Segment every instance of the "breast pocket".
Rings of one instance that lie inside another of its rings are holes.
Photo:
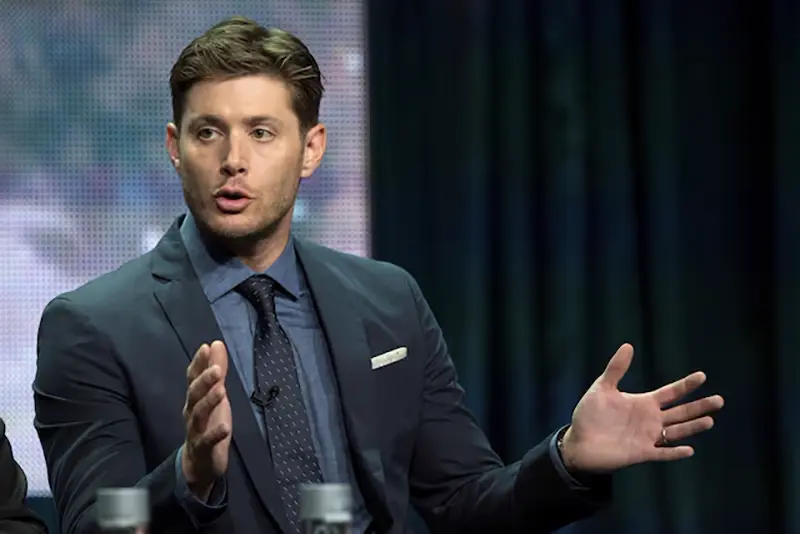
[[[407,347],[398,347],[398,348],[384,352],[371,358],[371,367],[373,371],[384,368],[402,361],[407,358],[408,351]]]

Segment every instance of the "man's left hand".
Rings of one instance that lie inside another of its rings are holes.
[[[584,395],[574,410],[572,422],[562,440],[562,456],[566,467],[569,471],[592,473],[606,473],[636,464],[652,461],[672,461],[692,456],[695,451],[688,445],[671,445],[713,427],[713,419],[709,414],[720,410],[725,402],[720,395],[711,396],[680,405],[673,404],[701,386],[707,380],[703,372],[695,372],[682,379],[647,393],[633,394],[619,391],[618,385],[630,366],[633,356],[633,347],[625,343],[612,357],[605,370]]]

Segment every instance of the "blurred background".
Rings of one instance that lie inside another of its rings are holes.
[[[163,149],[164,127],[170,116],[168,72],[182,47],[221,18],[237,13],[297,33],[317,56],[327,80],[322,114],[331,134],[324,166],[303,185],[295,222],[297,233],[338,249],[400,264],[417,278],[443,328],[473,410],[503,459],[513,462],[568,419],[575,404],[622,342],[636,346],[634,365],[621,386],[628,391],[649,390],[700,368],[710,377],[701,394],[721,393],[728,402],[713,431],[691,441],[698,453],[687,462],[634,467],[615,476],[615,505],[592,519],[562,530],[571,533],[680,534],[728,532],[800,533],[800,215],[800,2],[789,0],[285,0],[7,1],[0,3],[0,235],[0,342],[3,346],[0,407],[15,454],[28,475],[32,505],[49,517],[47,477],[33,423],[31,384],[35,368],[35,334],[42,308],[51,298],[150,249],[184,207],[179,185]]]

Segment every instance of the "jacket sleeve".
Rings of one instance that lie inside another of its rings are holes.
[[[43,534],[47,533],[46,525],[30,510],[25,506],[25,499],[27,495],[27,480],[25,474],[14,459],[11,445],[5,434],[5,423],[0,419],[0,532],[10,534]]]
[[[464,392],[457,380],[457,374],[441,331],[431,310],[415,281],[408,276],[420,325],[426,360],[421,421],[415,445],[410,478],[412,501],[433,531],[440,532],[550,532],[591,515],[608,504],[611,497],[611,476],[594,477],[589,487],[577,483],[566,476],[555,449],[555,432],[528,452],[520,462],[505,466],[464,404]]]
[[[39,326],[37,370],[34,382],[35,424],[46,460],[51,488],[64,534],[87,534],[97,532],[94,509],[97,490],[103,487],[148,487],[151,499],[151,531],[158,532],[190,533],[202,526],[181,497],[180,485],[176,483],[177,450],[170,455],[159,465],[148,473],[130,385],[117,358],[117,353],[108,336],[94,326],[89,315],[64,296],[52,300],[45,309]],[[203,523],[216,521],[226,508],[226,500],[203,518]]]

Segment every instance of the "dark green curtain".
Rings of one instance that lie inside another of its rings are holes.
[[[636,348],[635,364],[621,386],[630,391],[646,391],[700,368],[710,376],[702,394],[721,393],[728,402],[713,431],[693,440],[697,456],[681,463],[637,466],[617,474],[613,508],[565,531],[632,533],[800,532],[800,191],[800,7],[789,1],[543,0],[373,0],[368,16],[374,257],[403,265],[417,278],[445,332],[471,405],[501,456],[511,462],[568,419],[575,404],[620,344],[631,341]]]

